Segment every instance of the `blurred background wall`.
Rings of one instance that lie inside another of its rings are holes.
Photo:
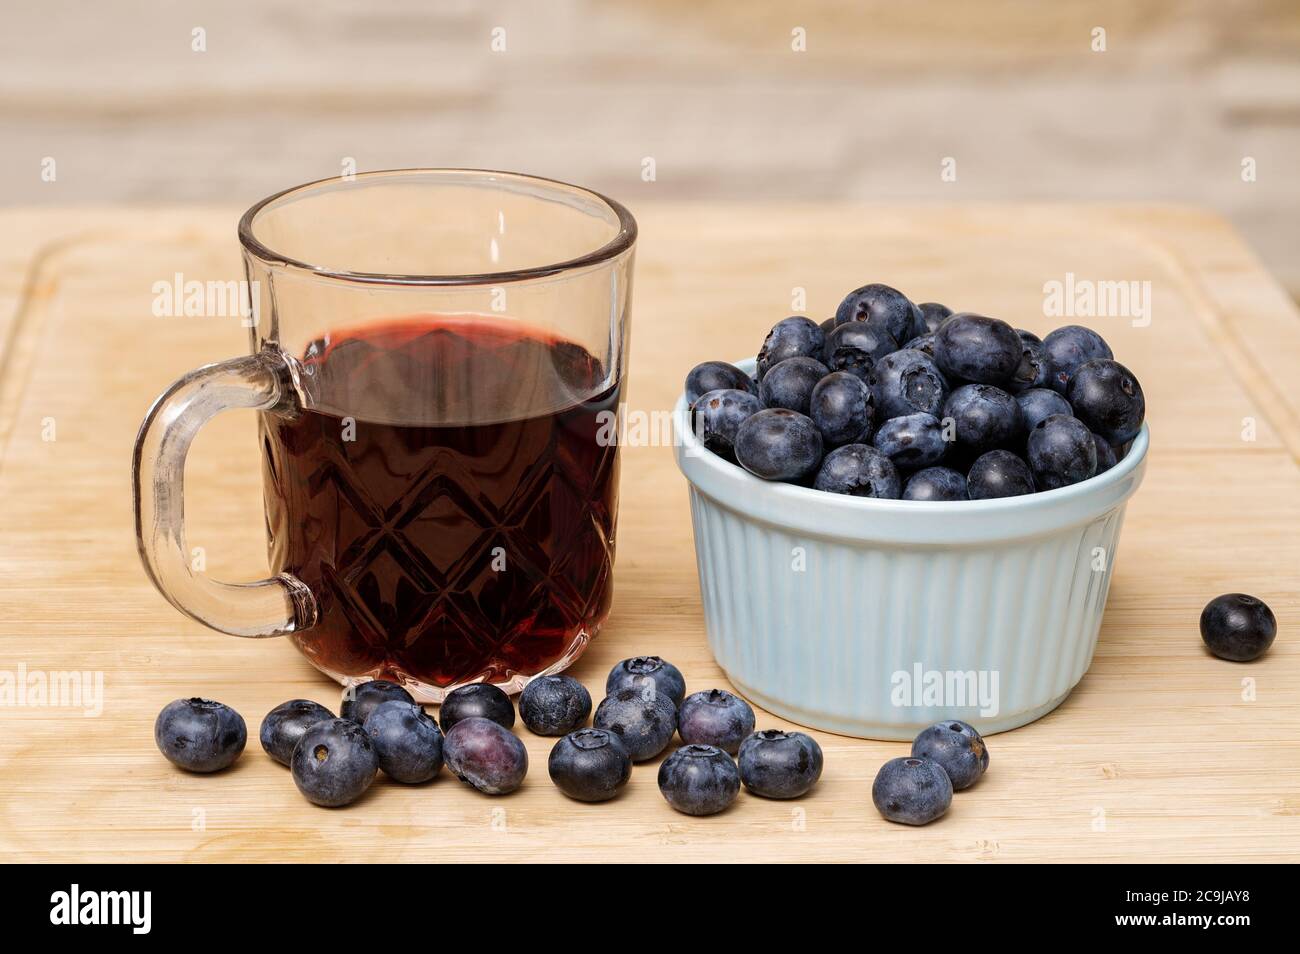
[[[350,158],[359,170],[430,164],[507,168],[574,180],[614,194],[634,206],[644,198],[1071,199],[1163,200],[1207,205],[1231,218],[1295,295],[1300,289],[1297,218],[1300,205],[1300,4],[1293,0],[1200,0],[789,2],[774,0],[490,0],[311,0],[121,0],[111,3],[6,0],[0,36],[0,205],[211,200],[243,205],[289,184],[339,173]],[[42,179],[45,159],[55,159],[55,181]]]

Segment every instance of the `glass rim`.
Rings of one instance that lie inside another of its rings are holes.
[[[264,263],[309,272],[320,277],[370,284],[431,286],[465,286],[503,284],[550,277],[610,261],[631,249],[636,241],[638,229],[636,221],[628,209],[619,202],[593,190],[557,179],[505,171],[473,168],[414,168],[367,171],[349,177],[335,176],[296,185],[266,197],[249,208],[238,221],[239,242],[248,253]],[[309,192],[327,184],[388,177],[438,175],[455,173],[559,187],[581,193],[604,205],[616,218],[619,230],[607,243],[580,256],[554,263],[495,272],[449,275],[428,275],[367,272],[321,266],[302,261],[271,249],[254,235],[254,223],[259,214],[273,203],[292,195]]]

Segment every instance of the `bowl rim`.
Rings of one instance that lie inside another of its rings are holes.
[[[842,515],[860,519],[863,515],[963,515],[982,519],[1060,511],[1070,505],[1109,501],[1120,491],[1125,499],[1135,487],[1120,487],[1132,478],[1140,479],[1150,443],[1148,423],[1144,422],[1124,458],[1109,470],[1073,485],[1019,496],[967,501],[918,501],[861,497],[831,493],[788,483],[764,480],[704,448],[691,427],[685,391],[678,396],[672,415],[678,464],[693,486],[699,484],[698,478],[707,474],[711,485],[732,484],[737,492],[736,501],[744,499],[741,495],[755,495],[776,508],[805,508],[814,506],[822,516]],[[752,376],[755,359],[751,358],[732,363]],[[740,503],[738,509],[753,509]]]

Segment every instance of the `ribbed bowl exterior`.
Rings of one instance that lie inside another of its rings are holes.
[[[1013,729],[1049,712],[1063,701],[1090,666],[1103,615],[1126,503],[1141,481],[1149,438],[1145,427],[1119,466],[1089,481],[1047,493],[992,501],[937,503],[859,499],[762,481],[702,449],[693,436],[684,397],[676,409],[678,463],[688,479],[704,615],[710,650],[738,690],[764,709],[806,726],[872,739],[911,739],[923,727],[948,717],[967,721],[984,733]]]

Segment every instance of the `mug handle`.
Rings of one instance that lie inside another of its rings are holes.
[[[188,451],[199,429],[217,414],[228,409],[245,408],[291,417],[301,412],[287,359],[278,350],[268,346],[262,352],[201,367],[178,379],[156,400],[143,421],[134,448],[132,469],[137,547],[146,572],[160,593],[181,612],[214,629],[233,635],[258,638],[282,635],[311,627],[317,619],[316,600],[306,584],[287,572],[254,583],[230,584],[194,572],[186,542],[184,515],[184,471]]]

